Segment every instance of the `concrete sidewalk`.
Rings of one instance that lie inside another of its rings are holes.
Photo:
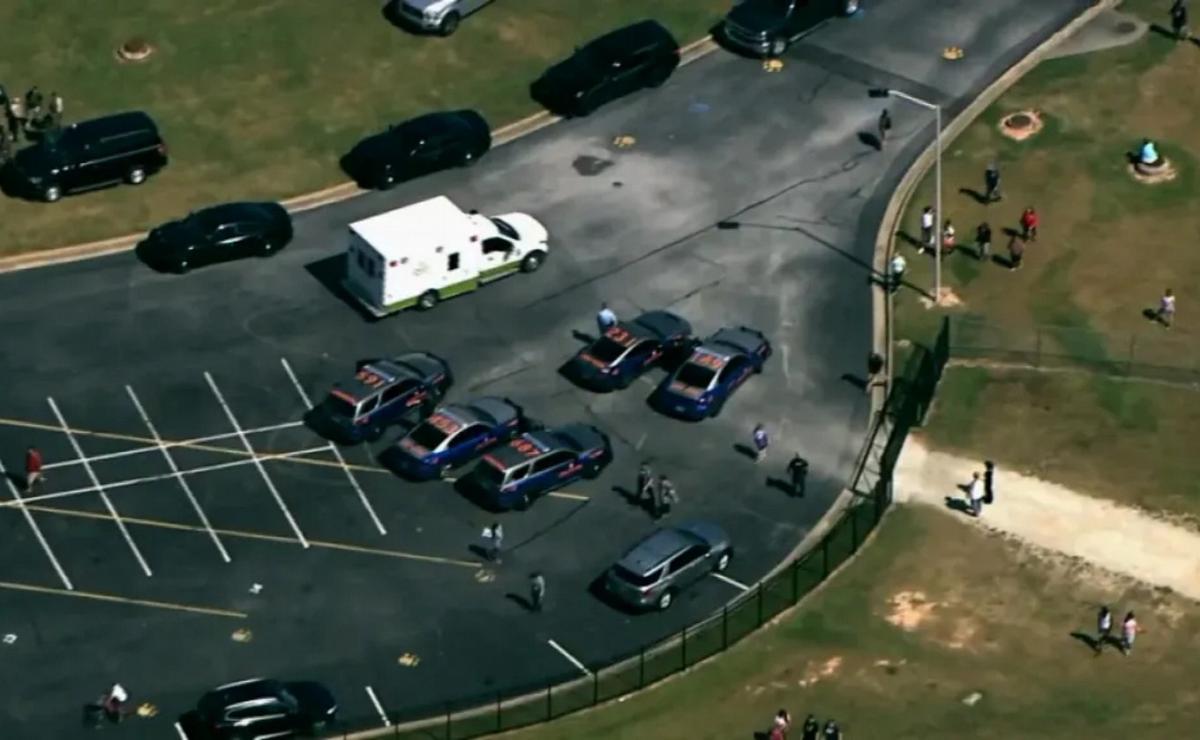
[[[975,521],[956,504],[966,501],[962,486],[970,481],[972,472],[983,470],[983,462],[927,449],[917,440],[909,439],[897,467],[895,484],[897,501],[931,505],[972,524],[1015,536],[1033,545],[1077,557],[1109,571],[1127,575],[1152,585],[1168,587],[1189,598],[1200,600],[1200,533],[1162,521],[1141,511],[1082,494],[1053,483],[1002,469],[997,470],[994,504],[985,506],[981,518]]]

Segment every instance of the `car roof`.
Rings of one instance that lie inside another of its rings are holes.
[[[67,130],[73,131],[78,135],[93,137],[101,137],[132,132],[139,130],[144,130],[157,133],[157,126],[147,113],[140,111],[129,111],[81,121],[68,125]]]
[[[616,564],[638,575],[644,575],[654,570],[674,555],[690,546],[705,543],[703,539],[688,531],[681,528],[663,528],[655,531],[627,551]]]
[[[497,397],[482,397],[462,403],[447,404],[439,407],[435,412],[448,417],[461,426],[466,426],[477,422],[492,426],[506,423],[520,413],[519,408],[509,400]]]
[[[676,314],[663,310],[655,310],[646,312],[638,316],[628,323],[627,328],[636,335],[643,337],[664,340],[676,334],[690,335],[692,328],[690,323]]]
[[[765,337],[758,331],[745,327],[730,328],[726,327],[719,330],[710,336],[703,342],[702,346],[711,352],[728,356],[739,352],[747,354],[754,354],[766,341]]]
[[[586,46],[589,50],[598,52],[608,58],[620,58],[636,52],[651,44],[669,48],[678,49],[678,43],[666,28],[653,19],[646,19],[612,31],[595,39]]]
[[[439,372],[444,371],[444,364],[437,358],[427,353],[410,353],[390,359],[375,360],[363,364],[353,378],[337,386],[337,390],[357,400],[367,397],[380,390],[404,379],[425,380]]]
[[[275,217],[280,206],[276,203],[266,202],[232,202],[208,207],[196,211],[193,215],[200,217],[206,223],[221,223],[242,222],[254,220],[271,220]]]
[[[513,468],[555,450],[564,450],[578,451],[605,444],[604,436],[594,427],[584,424],[567,424],[555,428],[538,430],[524,434],[507,444],[494,449],[486,456],[496,466],[506,470]]]

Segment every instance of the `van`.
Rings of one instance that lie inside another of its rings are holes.
[[[414,306],[425,311],[434,307],[439,301],[474,290],[482,285],[518,272],[532,273],[540,267],[548,255],[548,232],[537,220],[524,213],[511,213],[490,217],[462,210],[446,196],[439,196],[350,224],[344,288],[372,315],[380,317]]]

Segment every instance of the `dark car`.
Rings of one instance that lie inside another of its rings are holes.
[[[553,113],[570,116],[584,116],[606,103],[646,87],[658,87],[669,78],[679,63],[679,46],[668,30],[654,20],[645,20],[614,31],[594,40],[578,50],[569,58],[553,66],[531,85],[531,97]]]
[[[263,740],[277,738],[315,735],[328,727],[336,717],[337,703],[329,689],[319,683],[307,681],[287,682],[270,679],[257,678],[221,686],[204,694],[198,702],[196,713],[198,722],[209,737],[222,740]]]
[[[723,21],[721,35],[729,44],[755,54],[777,56],[783,54],[791,43],[824,21],[839,15],[851,15],[858,12],[862,4],[860,0],[743,0],[732,8]]]
[[[746,327],[722,328],[695,347],[690,357],[662,382],[650,397],[650,404],[665,414],[693,420],[717,416],[733,392],[752,374],[761,372],[765,362],[772,352],[771,344],[762,333]]]
[[[680,590],[712,572],[722,572],[727,568],[733,556],[731,540],[722,528],[709,522],[690,522],[656,531],[631,548],[605,573],[604,584],[607,592],[626,605],[638,609],[653,608],[667,610]]]
[[[378,440],[388,426],[409,418],[415,413],[419,416],[428,414],[454,382],[448,363],[429,352],[412,352],[388,359],[373,360],[361,364],[356,374],[349,382],[335,385],[326,398],[306,415],[305,421],[310,428],[328,439],[347,444]]]
[[[253,256],[268,256],[283,248],[292,240],[293,230],[290,214],[279,204],[272,202],[241,202],[214,206],[191,213],[185,218],[167,223],[152,230],[137,247],[138,256],[149,265],[158,269],[182,273],[199,266]]]
[[[167,149],[153,120],[145,112],[127,112],[78,122],[46,133],[40,142],[18,151],[6,169],[5,178],[18,193],[49,202],[58,201],[64,194],[91,189],[122,182],[138,185],[167,164]]]
[[[599,338],[578,352],[566,365],[565,374],[580,385],[597,390],[611,390],[615,388],[625,388],[650,367],[679,353],[682,348],[690,347],[692,327],[686,320],[668,311],[657,310],[643,313],[631,321],[623,321],[610,328]]]
[[[386,467],[408,478],[416,480],[430,480],[443,475],[454,468],[470,461],[497,445],[509,440],[524,431],[527,423],[522,408],[510,400],[496,397],[483,397],[463,403],[441,406],[380,455],[379,460]]]
[[[465,491],[486,507],[493,510],[526,509],[535,500],[580,478],[595,478],[612,461],[612,449],[608,437],[597,428],[584,424],[570,424],[555,428],[529,432],[487,453],[463,479],[462,484]]]
[[[343,169],[362,187],[385,189],[403,181],[452,167],[469,165],[487,152],[491,145],[490,126],[480,114],[470,109],[426,114],[391,127],[386,131],[361,140],[342,160]]]

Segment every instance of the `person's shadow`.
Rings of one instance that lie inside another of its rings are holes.
[[[510,592],[505,594],[505,598],[515,603],[526,611],[534,611],[532,602],[526,597],[515,593]]]
[[[624,499],[626,503],[635,508],[649,512],[651,508],[650,502],[635,492],[622,486],[613,485],[612,490],[618,494]]]
[[[989,203],[989,199],[986,194],[973,189],[972,188],[962,187],[959,192],[972,198],[977,204],[986,205]]]
[[[779,491],[789,496],[794,496],[794,491],[791,482],[784,479],[773,477],[768,477],[766,481],[766,486]]]
[[[757,460],[757,451],[748,445],[741,443],[735,443],[732,448],[737,452],[753,460]]]
[[[1071,637],[1081,642],[1094,652],[1099,652],[1100,648],[1102,644],[1101,640],[1094,636],[1080,631],[1075,631],[1070,633],[1070,637]]]
[[[969,502],[962,498],[946,496],[944,500],[945,506],[950,510],[969,515],[974,515]]]

